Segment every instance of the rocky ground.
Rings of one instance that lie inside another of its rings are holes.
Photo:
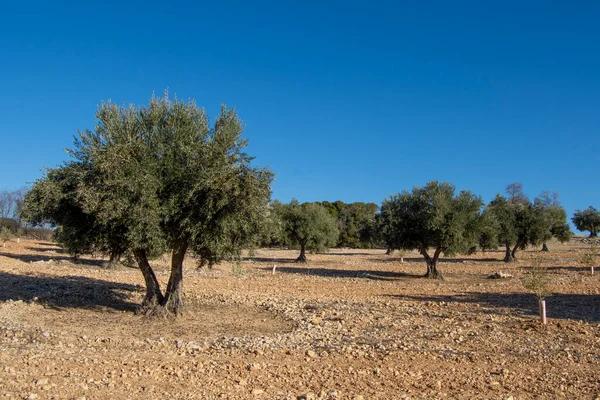
[[[239,264],[222,263],[211,270],[197,270],[193,259],[186,260],[185,290],[186,314],[176,320],[146,318],[133,314],[144,293],[141,273],[133,268],[102,269],[103,260],[87,257],[75,263],[53,243],[27,240],[9,242],[0,251],[0,398],[57,399],[215,399],[531,399],[598,399],[600,395],[600,271],[594,275],[579,260],[590,244],[579,237],[567,244],[550,243],[551,252],[522,251],[520,261],[508,265],[498,260],[504,255],[499,251],[441,260],[440,268],[447,278],[444,282],[422,279],[426,264],[415,252],[386,256],[382,250],[331,249],[330,253],[311,255],[307,265],[294,264],[295,251],[262,249]],[[547,269],[553,296],[547,299],[549,324],[542,328],[537,319],[537,299],[524,288],[520,279],[537,257]],[[163,286],[168,278],[167,258],[152,262]],[[499,279],[488,279],[497,271],[509,276]]]

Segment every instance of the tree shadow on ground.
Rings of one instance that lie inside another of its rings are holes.
[[[100,307],[109,308],[120,311],[134,311],[138,305],[127,300],[130,293],[142,290],[141,286],[108,281],[80,276],[31,276],[0,272],[0,301],[14,300],[35,301],[56,309],[71,308],[92,309]]]
[[[58,248],[50,246],[46,246],[48,247],[26,247],[27,251],[28,250],[45,253],[46,252],[53,252],[63,254],[66,252],[61,248]]]
[[[62,247],[59,244],[50,242],[36,242],[35,244],[37,245],[49,247]]]
[[[532,294],[522,293],[482,293],[477,292],[457,295],[436,295],[432,296],[396,295],[387,295],[400,300],[427,301],[452,303],[475,304],[488,308],[518,310],[524,313],[532,315],[537,315],[538,311],[538,305],[536,297]],[[581,320],[591,322],[600,322],[600,296],[587,294],[566,294],[558,293],[546,298],[547,310],[547,316],[551,319],[566,319]]]
[[[373,256],[373,253],[359,252],[333,252],[329,251],[331,252],[319,252],[316,254],[323,255],[342,256]]]
[[[587,266],[549,266],[545,268],[548,272],[553,271],[561,272],[559,271],[572,272],[586,272],[590,273],[591,272],[591,268]],[[523,267],[523,270],[529,270],[532,268],[530,267]]]
[[[63,256],[51,255],[53,256],[44,255],[20,254],[4,253],[0,253],[0,256],[16,259],[27,263],[44,262],[57,262],[66,261],[74,264],[81,265],[87,265],[101,267],[104,265],[105,261],[101,259],[79,259],[75,260],[69,256]]]
[[[277,267],[276,272],[291,274],[325,277],[344,278],[362,278],[374,280],[396,280],[402,278],[422,278],[423,275],[410,274],[401,272],[370,270],[350,270],[321,268],[311,268],[308,264],[296,267]],[[272,268],[262,268],[267,271],[272,271]]]
[[[439,263],[457,263],[480,262],[503,262],[503,259],[493,258],[440,258]],[[420,262],[425,263],[425,258],[421,257],[404,257],[388,256],[390,257],[385,259],[377,258],[373,258],[368,261],[377,262],[389,263],[394,262],[414,262],[418,263]]]
[[[281,258],[261,257],[243,257],[242,260],[245,261],[259,262],[270,263],[296,263],[296,258]]]

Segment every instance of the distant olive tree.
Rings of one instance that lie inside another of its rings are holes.
[[[243,125],[235,111],[224,106],[211,127],[206,112],[191,101],[170,100],[166,94],[163,98],[152,97],[149,105],[122,107],[110,102],[102,104],[96,114],[98,121],[95,129],[82,131],[69,153],[73,159],[62,167],[51,170],[35,184],[26,198],[24,216],[33,221],[47,220],[58,225],[64,241],[70,241],[81,232],[85,232],[85,240],[80,246],[104,246],[110,250],[120,250],[120,246],[131,252],[146,282],[146,294],[142,307],[143,312],[178,314],[182,309],[183,262],[188,251],[205,251],[208,245],[213,254],[234,253],[254,239],[257,220],[263,218],[270,198],[270,185],[273,175],[269,170],[249,165],[252,159],[244,151],[247,141],[242,139]],[[164,295],[149,262],[152,255],[171,249],[171,272]],[[56,214],[61,208],[75,212],[71,219],[66,219]]]
[[[533,207],[539,224],[537,231],[539,237],[533,237],[531,242],[538,243],[542,242],[542,251],[550,251],[546,242],[552,238],[556,238],[561,242],[566,242],[571,238],[572,233],[567,222],[567,215],[558,198],[558,194],[545,191],[540,194],[534,201]]]
[[[416,187],[410,192],[404,191],[383,201],[379,216],[380,224],[384,229],[383,233],[384,240],[391,249],[418,250],[423,256],[427,265],[426,277],[431,278],[444,279],[437,267],[440,254],[450,255],[465,252],[477,243],[481,222],[481,209],[483,205],[482,199],[468,191],[463,191],[456,195],[454,186],[448,183],[433,181],[428,183],[423,187]]]
[[[563,208],[558,204],[549,203],[541,196],[532,203],[523,192],[521,184],[512,184],[507,186],[506,197],[499,194],[489,203],[484,212],[484,220],[490,221],[494,228],[487,233],[493,235],[486,240],[490,243],[495,243],[505,247],[505,253],[504,262],[510,262],[516,260],[518,251],[526,249],[530,245],[542,245],[551,238],[555,237],[561,241],[567,241],[571,234],[566,221],[566,214]]]
[[[306,251],[321,251],[335,245],[338,239],[339,232],[336,226],[336,221],[327,211],[323,206],[313,203],[306,203],[300,204],[297,200],[293,200],[288,204],[279,204],[277,210],[283,222],[283,227],[282,231],[286,244],[300,248],[300,253],[296,261],[304,263],[307,262]]]
[[[590,231],[589,237],[596,237],[600,228],[600,211],[595,208],[596,207],[591,206],[586,209],[582,211],[578,209],[575,212],[572,218],[572,221],[576,228],[581,231]]]

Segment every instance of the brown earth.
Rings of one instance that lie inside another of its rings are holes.
[[[578,237],[567,244],[550,243],[551,252],[521,251],[521,261],[511,264],[501,263],[502,251],[442,259],[440,266],[446,277],[444,282],[421,279],[426,264],[415,252],[385,256],[383,250],[332,249],[328,254],[310,255],[308,265],[294,264],[295,251],[262,249],[238,265],[223,263],[210,270],[196,270],[193,259],[187,260],[184,282],[186,313],[178,320],[146,318],[133,314],[144,293],[142,274],[134,268],[101,269],[102,260],[88,257],[74,263],[52,243],[26,240],[0,248],[0,398],[77,399],[298,399],[456,399],[598,399],[600,395],[600,270],[596,276],[578,262],[590,244]],[[519,278],[528,270],[534,257],[541,257],[550,277],[553,296],[547,299],[549,323],[545,328],[538,323],[536,298],[524,289]],[[153,262],[163,288],[168,278],[167,258]],[[500,271],[514,276],[506,279],[487,279],[490,274]]]

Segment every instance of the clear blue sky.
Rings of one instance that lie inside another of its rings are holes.
[[[600,129],[600,3],[596,1],[556,1],[386,2],[320,1],[286,2],[126,2],[33,2],[4,2],[0,16],[0,188],[13,189],[39,178],[43,166],[55,166],[68,158],[64,151],[78,129],[93,128],[95,110],[101,100],[140,104],[167,88],[181,99],[192,97],[214,117],[221,103],[236,107],[247,126],[246,135],[250,140],[249,153],[256,156],[256,164],[269,165],[276,174],[272,197],[288,202],[293,196],[302,201],[331,200],[380,202],[389,195],[435,179],[456,183],[458,189],[470,189],[488,201],[507,184],[519,180],[532,198],[544,190],[557,191],[568,212],[591,205],[600,206],[598,172]]]

